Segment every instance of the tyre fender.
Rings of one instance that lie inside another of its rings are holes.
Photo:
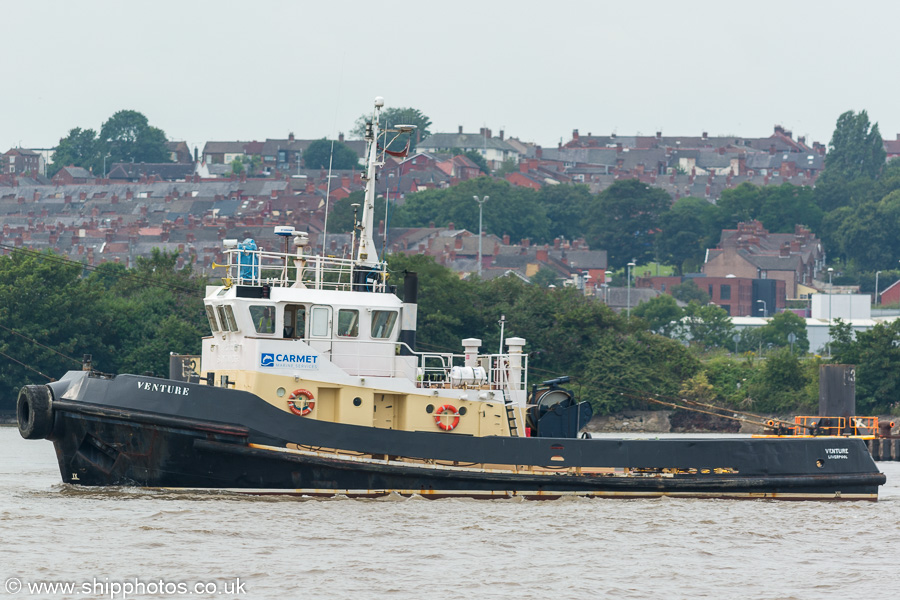
[[[21,436],[26,439],[48,439],[53,429],[53,418],[52,395],[49,387],[42,385],[26,385],[21,388],[17,400],[16,411],[18,428]]]

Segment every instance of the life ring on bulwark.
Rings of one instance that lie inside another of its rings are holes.
[[[434,418],[436,425],[441,429],[445,431],[451,431],[458,426],[460,419],[460,415],[456,408],[448,403],[435,410]],[[444,421],[442,418],[445,412],[454,416],[453,421],[449,423]]]
[[[290,395],[287,403],[290,411],[294,414],[301,416],[305,416],[311,413],[315,406],[315,402],[313,394],[309,391],[304,389],[296,389]],[[302,397],[303,401],[302,406],[298,407],[294,401]]]

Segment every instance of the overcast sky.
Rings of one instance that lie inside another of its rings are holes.
[[[98,129],[116,110],[140,110],[172,140],[186,140],[192,148],[208,141],[283,139],[291,130],[299,138],[316,138],[346,132],[379,94],[389,106],[417,107],[433,120],[433,132],[476,131],[483,126],[547,146],[568,140],[576,127],[583,134],[651,134],[769,136],[775,123],[818,142],[828,143],[839,113],[865,109],[887,139],[900,132],[897,33],[900,11],[898,2],[702,1],[538,2],[534,1],[274,2],[205,2],[156,0],[149,2],[4,2],[0,19],[4,56],[0,94],[0,153],[13,146],[52,147],[73,127]]]

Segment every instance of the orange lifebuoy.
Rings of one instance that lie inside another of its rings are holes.
[[[452,431],[459,423],[460,419],[460,415],[456,408],[450,404],[446,404],[437,409],[434,417],[436,425],[441,429],[445,431]],[[448,423],[443,420],[442,417],[446,411],[448,413],[455,417],[452,422]]]
[[[315,406],[315,402],[313,394],[309,391],[304,389],[297,389],[290,394],[288,402],[288,409],[294,414],[301,416],[305,416],[311,413]],[[304,401],[302,408],[297,406],[294,401],[295,400],[302,397]]]

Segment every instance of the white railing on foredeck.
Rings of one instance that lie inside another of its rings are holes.
[[[336,365],[355,376],[402,377],[415,381],[418,388],[463,389],[485,389],[506,391],[510,389],[527,390],[527,355],[521,355],[522,365],[518,381],[510,380],[513,375],[508,354],[486,354],[477,356],[477,363],[484,368],[486,377],[483,383],[454,382],[451,373],[453,367],[465,367],[465,355],[449,353],[415,352],[409,355],[378,353],[378,345],[390,345],[393,350],[402,347],[409,349],[405,344],[393,342],[367,341],[356,345],[352,351],[349,344],[343,344],[331,350],[330,359]]]
[[[308,288],[321,289],[351,290],[355,263],[352,259],[256,250],[243,250],[239,248],[225,250],[227,263],[223,265],[227,270],[226,275],[234,284],[241,285],[288,287],[295,285],[298,281]],[[384,291],[386,278],[384,269],[376,269],[375,273],[378,277],[370,291]]]

